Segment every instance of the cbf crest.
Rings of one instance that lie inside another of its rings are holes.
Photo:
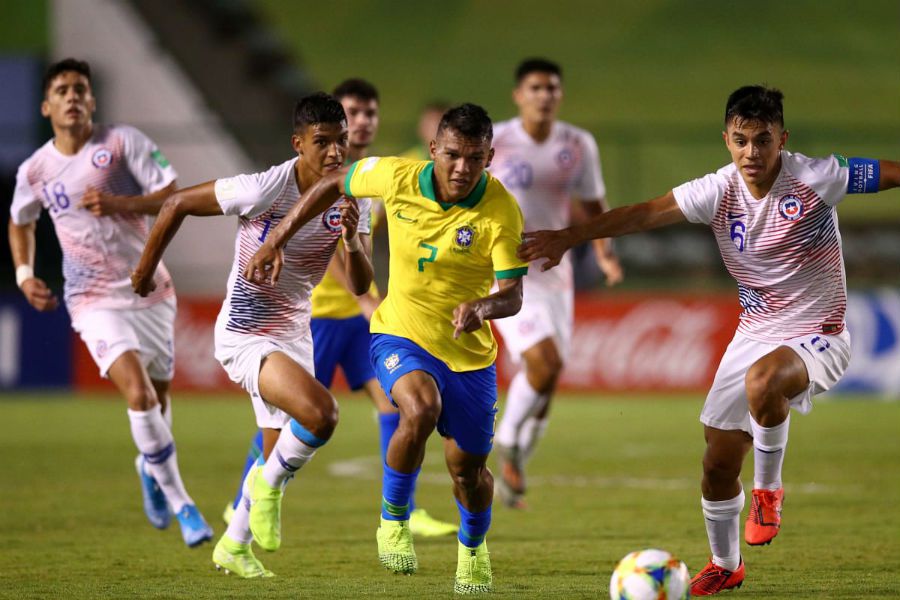
[[[400,365],[400,359],[398,353],[393,353],[384,359],[383,363],[385,367],[389,373],[393,373]]]
[[[797,221],[803,216],[804,208],[801,198],[793,194],[789,194],[782,197],[779,203],[779,212],[783,218],[789,221]]]
[[[341,215],[340,210],[336,207],[333,206],[323,213],[322,219],[324,226],[333,233],[337,233],[341,231]]]
[[[454,237],[454,249],[458,251],[468,251],[472,246],[475,240],[476,232],[474,228],[469,224],[465,224],[456,229]]]

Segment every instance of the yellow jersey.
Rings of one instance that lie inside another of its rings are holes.
[[[361,315],[362,311],[354,295],[347,290],[331,273],[327,270],[322,280],[314,289],[311,296],[312,311],[311,318],[345,319]],[[372,198],[373,209],[370,216],[370,230],[374,233],[376,225],[377,213],[374,209],[377,199]],[[373,281],[368,294],[376,298],[378,297],[377,284]],[[343,248],[342,240],[338,240],[338,247]]]
[[[464,333],[454,341],[453,311],[459,304],[488,296],[494,279],[519,278],[527,273],[527,264],[515,256],[523,234],[523,218],[517,202],[496,178],[485,172],[470,195],[457,203],[439,202],[435,196],[433,178],[434,163],[394,157],[370,157],[352,164],[344,182],[346,194],[356,197],[381,197],[385,205],[390,255],[388,293],[372,317],[371,332],[389,334],[411,340],[458,372],[482,369],[494,363],[497,353],[497,344],[488,323],[473,333]]]

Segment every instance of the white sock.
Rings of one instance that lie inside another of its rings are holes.
[[[165,410],[162,411],[162,416],[170,431],[172,431],[173,422],[172,409],[172,401],[170,397],[169,400],[166,404]]]
[[[544,400],[544,396],[532,388],[523,369],[514,376],[510,384],[506,400],[506,405],[495,435],[495,442],[500,445],[508,447],[516,447],[520,429],[529,417],[539,411]]]
[[[519,432],[517,443],[523,462],[527,462],[530,458],[537,444],[544,436],[549,424],[549,419],[539,419],[536,417],[529,417],[522,426]]]
[[[762,427],[751,417],[751,429],[753,437],[754,453],[754,489],[776,490],[782,487],[782,468],[788,437],[790,418],[789,413],[787,419],[782,423],[773,427]]]
[[[138,449],[143,455],[146,472],[154,478],[162,490],[173,511],[177,513],[187,504],[194,504],[186,491],[180,476],[174,442],[171,431],[163,419],[159,404],[146,411],[135,411],[127,409],[133,438]]]
[[[711,501],[701,497],[701,504],[714,564],[730,571],[736,571],[740,564],[740,514],[744,506],[745,496],[742,489],[740,494],[733,499],[721,501]]]
[[[235,510],[225,533],[229,538],[239,543],[245,544],[249,544],[253,538],[249,524],[249,514],[251,491],[248,489],[246,477],[242,488],[243,492],[242,497]]]
[[[282,429],[275,446],[265,463],[261,474],[272,487],[281,486],[314,456],[316,449],[304,443],[295,436],[288,425]]]

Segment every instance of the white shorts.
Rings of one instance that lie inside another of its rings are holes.
[[[282,352],[314,376],[313,344],[311,334],[296,342],[291,343],[266,337],[232,333],[217,325],[215,332],[215,357],[221,364],[231,380],[243,387],[250,395],[258,427],[263,428],[281,429],[289,423],[291,418],[288,414],[265,401],[261,396],[259,389],[259,374],[263,359],[273,352]]]
[[[138,309],[84,309],[72,323],[72,327],[80,336],[100,370],[100,375],[106,379],[110,368],[117,358],[127,351],[132,350],[137,352],[151,379],[157,381],[170,381],[174,374],[174,323],[177,310],[175,297],[171,297],[151,306]]]
[[[827,391],[840,380],[850,361],[850,335],[846,328],[839,335],[811,334],[774,343],[756,341],[736,332],[722,358],[701,413],[700,421],[706,425],[723,430],[743,430],[750,433],[750,419],[745,383],[746,373],[756,361],[781,346],[790,347],[805,363],[810,383],[806,390],[790,400],[791,407],[805,415],[812,409],[812,396]]]
[[[516,365],[520,363],[522,353],[543,340],[549,338],[553,339],[561,358],[565,361],[569,353],[573,327],[574,296],[570,293],[562,293],[555,295],[530,295],[526,293],[520,310],[516,315],[492,321],[502,337],[511,358]]]

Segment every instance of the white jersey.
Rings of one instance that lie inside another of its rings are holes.
[[[89,186],[107,194],[130,196],[150,194],[164,188],[176,179],[177,174],[153,142],[137,129],[126,126],[95,127],[92,137],[75,155],[67,156],[58,151],[51,139],[20,166],[10,212],[14,223],[21,225],[37,221],[42,209],[47,209],[53,221],[63,254],[64,298],[73,321],[86,308],[131,309],[149,306],[175,295],[171,277],[161,262],[154,276],[157,289],[144,299],[134,293],[131,286],[130,274],[139,261],[149,233],[149,217],[138,213],[120,213],[98,218],[78,204]]]
[[[742,309],[738,331],[756,341],[777,342],[812,333],[837,334],[844,330],[847,293],[836,207],[847,193],[849,171],[845,163],[835,157],[816,159],[782,150],[782,168],[768,195],[758,200],[751,195],[737,167],[733,163],[715,172],[677,187],[672,191],[679,206],[688,221],[709,224],[712,228],[726,268],[737,281]]]
[[[596,142],[590,133],[565,122],[555,122],[548,138],[538,144],[524,129],[520,118],[516,118],[495,124],[493,142],[495,153],[490,170],[517,199],[524,217],[525,231],[562,229],[570,225],[572,199],[593,200],[605,199],[606,194]],[[565,290],[571,293],[574,287],[571,263],[567,253],[559,267],[543,272],[538,268],[529,269],[529,273],[524,282],[526,294],[555,294]]]
[[[322,279],[341,236],[341,215],[338,207],[343,198],[304,225],[284,246],[284,264],[276,286],[252,283],[243,277],[244,268],[270,232],[296,203],[300,196],[295,177],[296,157],[264,172],[216,180],[215,193],[224,214],[240,216],[233,266],[228,281],[227,294],[217,321],[217,327],[233,333],[267,337],[292,342],[308,334],[311,308],[310,298],[312,290]],[[370,200],[359,199],[359,233],[370,233]]]

